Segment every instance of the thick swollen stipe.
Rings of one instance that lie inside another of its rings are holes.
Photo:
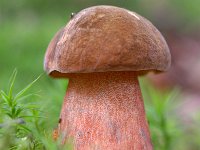
[[[58,130],[60,135],[64,144],[70,139],[74,142],[74,149],[79,150],[123,150],[151,150],[152,148],[148,126],[145,115],[144,106],[138,81],[136,72],[106,72],[103,73],[77,74],[73,77],[69,79],[69,84],[62,108]]]

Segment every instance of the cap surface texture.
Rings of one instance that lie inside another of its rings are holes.
[[[152,70],[165,71],[170,67],[171,59],[169,49],[162,35],[148,20],[134,12],[122,8],[111,6],[94,6],[81,11],[70,20],[67,25],[58,32],[51,41],[47,49],[45,57],[44,67],[48,74],[50,74],[55,71],[62,73],[86,73],[97,72],[120,71],[129,71]]]

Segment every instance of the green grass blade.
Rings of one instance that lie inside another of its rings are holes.
[[[22,108],[18,108],[15,113],[15,116],[19,116],[20,114],[24,109]]]
[[[30,131],[32,130],[27,127],[23,125],[19,124],[19,127],[25,130],[25,131],[32,132]]]
[[[20,102],[18,101],[23,101],[23,100],[33,96],[38,96],[39,98],[40,95],[33,93],[29,94],[23,96],[23,95],[17,99],[14,99],[13,102],[15,104]]]
[[[9,99],[10,99],[6,94],[5,92],[1,90],[0,93],[1,96],[4,101],[5,102],[7,103],[5,104],[9,104]]]
[[[6,113],[5,114],[11,118],[12,118],[12,114],[8,112]]]
[[[41,75],[37,78],[23,89],[16,95],[14,99],[16,100],[22,97],[25,92],[30,89],[35,82],[41,77]]]
[[[40,97],[40,95],[35,93],[30,93],[32,94],[29,94],[22,96],[16,100],[20,101],[18,100],[23,101],[25,99],[29,98],[30,97],[35,96]]]
[[[22,116],[19,116],[19,118],[46,118],[44,119],[48,118],[44,116],[40,116],[28,115],[24,116],[26,115]]]
[[[166,101],[164,105],[165,105],[165,108],[170,108],[172,106],[176,106],[177,105],[175,99],[176,101],[177,96],[180,94],[180,90],[176,88],[174,88],[168,95],[166,98]]]
[[[14,70],[10,78],[9,85],[9,90],[8,95],[11,99],[12,95],[14,84],[16,77],[17,73],[17,69],[14,69]]]
[[[13,118],[17,117],[15,116],[16,108],[14,107],[13,106],[11,110],[12,118]]]

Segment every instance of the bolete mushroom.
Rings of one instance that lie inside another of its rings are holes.
[[[163,37],[160,33],[148,20],[134,12],[121,8],[110,6],[95,6],[83,10],[71,18],[68,24],[57,33],[48,46],[45,57],[44,66],[47,73],[53,77],[60,77],[69,78],[69,83],[62,108],[60,116],[58,131],[64,144],[69,139],[73,139],[74,143],[74,148],[78,150],[92,149],[111,150],[123,149],[132,150],[151,150],[152,147],[148,125],[145,115],[144,106],[138,80],[138,74],[149,71],[164,71],[169,68],[171,60],[169,49]]]

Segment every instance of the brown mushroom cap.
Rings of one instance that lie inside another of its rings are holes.
[[[85,73],[96,72],[119,71],[140,71],[153,70],[164,71],[169,68],[171,61],[169,49],[162,35],[148,20],[134,12],[121,8],[110,6],[94,6],[81,11],[72,18],[67,25],[56,34],[48,46],[45,58],[44,67],[48,74],[55,72],[62,73]]]

